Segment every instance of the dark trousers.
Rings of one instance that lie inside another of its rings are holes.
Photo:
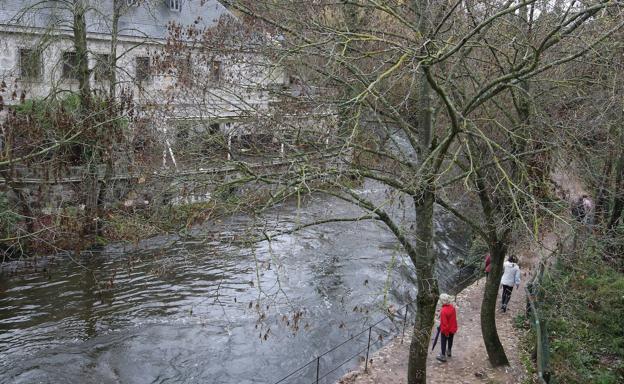
[[[454,334],[449,334],[449,336],[445,336],[442,332],[441,334],[441,354],[442,356],[446,356],[447,344],[448,342],[448,349],[449,353],[450,353],[452,349],[453,341]]]
[[[502,300],[502,308],[505,310],[510,299],[512,291],[513,291],[513,286],[511,286],[503,285]]]

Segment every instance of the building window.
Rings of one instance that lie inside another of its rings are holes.
[[[20,76],[22,79],[35,80],[41,80],[42,70],[41,51],[37,50],[29,49],[20,49],[19,52]]]
[[[168,5],[170,10],[178,12],[180,12],[182,7],[182,0],[167,0]]]
[[[93,69],[94,77],[96,81],[110,81],[112,77],[112,70],[113,72],[112,64],[110,59],[110,55],[106,54],[95,54],[95,65]]]
[[[211,79],[214,81],[220,81],[221,79],[222,65],[221,61],[213,61],[212,60],[210,69]]]
[[[78,79],[78,55],[74,52],[63,52],[62,57],[62,65],[63,63],[62,72],[62,79],[71,79],[75,80]]]
[[[151,81],[150,64],[150,57],[135,57],[135,80],[140,83],[147,82]]]

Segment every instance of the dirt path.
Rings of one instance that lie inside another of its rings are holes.
[[[497,311],[496,318],[497,330],[510,362],[510,367],[492,368],[488,362],[479,322],[481,301],[486,280],[481,279],[461,292],[456,299],[459,329],[454,339],[453,356],[445,363],[438,362],[435,357],[440,351],[438,344],[435,352],[429,353],[427,365],[427,382],[435,384],[470,384],[475,383],[498,384],[514,384],[523,382],[528,374],[520,360],[519,347],[523,332],[514,327],[514,323],[520,314],[525,314],[526,297],[524,287],[533,274],[538,262],[543,259],[546,263],[562,240],[557,234],[568,234],[570,229],[560,222],[543,231],[539,242],[526,240],[527,247],[517,247],[512,251],[518,256],[522,274],[522,281],[520,289],[514,289],[507,313]],[[339,383],[344,384],[365,384],[376,383],[393,384],[406,383],[409,340],[407,336],[403,344],[397,338],[373,355],[373,359],[368,372],[364,372],[363,367],[345,376]],[[556,192],[563,200],[574,201],[585,192],[581,181],[566,171],[566,167],[559,166],[550,177],[556,186]],[[498,299],[500,303],[500,290]]]
[[[439,342],[436,351],[429,354],[427,371],[428,377],[427,382],[438,384],[470,384],[474,383],[501,384],[511,384],[520,383],[526,378],[527,372],[520,360],[519,341],[523,332],[516,329],[514,323],[519,315],[525,313],[526,299],[524,285],[531,276],[533,267],[540,257],[547,257],[557,245],[558,237],[552,233],[548,233],[543,236],[542,245],[536,243],[525,250],[517,250],[523,277],[520,289],[514,289],[507,313],[497,311],[496,320],[498,332],[510,362],[510,366],[493,369],[489,364],[482,337],[479,320],[481,303],[485,281],[481,279],[461,292],[456,299],[459,329],[454,339],[453,356],[445,363],[438,362],[435,357],[439,352]],[[344,384],[365,384],[376,383],[393,384],[406,383],[409,341],[407,337],[402,345],[398,338],[372,356],[373,361],[368,373],[363,373],[363,367],[345,376],[339,383]]]
[[[512,324],[516,315],[524,311],[525,300],[522,287],[518,293],[514,289],[507,313],[497,313],[497,322],[499,334],[512,366],[500,369],[489,368],[480,328],[479,320],[480,306],[485,280],[481,279],[463,291],[456,297],[459,330],[454,339],[453,356],[445,363],[438,362],[435,357],[439,352],[439,342],[435,352],[429,353],[427,370],[428,374],[428,383],[452,384],[487,383],[501,383],[510,384],[520,382],[521,378],[525,376],[525,371],[519,360],[516,347],[518,338]],[[403,344],[397,338],[373,356],[373,364],[368,374],[360,370],[347,375],[340,383],[349,384],[362,384],[377,383],[392,384],[407,383],[407,361],[409,345],[409,340],[407,336]]]

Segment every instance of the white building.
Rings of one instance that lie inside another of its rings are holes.
[[[27,98],[42,98],[78,90],[78,83],[75,70],[77,57],[74,49],[73,18],[72,7],[79,1],[86,3],[87,40],[91,88],[95,94],[109,92],[112,48],[114,9],[118,7],[120,17],[117,25],[115,78],[114,93],[131,94],[141,113],[152,117],[162,130],[168,143],[176,138],[172,130],[182,120],[186,127],[195,123],[207,129],[220,131],[229,137],[236,134],[240,135],[244,125],[240,123],[259,111],[266,110],[269,104],[268,88],[283,83],[284,76],[258,55],[251,53],[235,55],[216,52],[206,53],[205,48],[189,56],[183,55],[167,69],[162,68],[163,50],[167,45],[175,25],[183,27],[192,26],[198,30],[206,28],[218,28],[220,19],[232,15],[216,0],[10,0],[0,0],[0,82],[6,83],[3,104],[17,103],[22,94]],[[179,87],[181,75],[193,72],[188,87]]]

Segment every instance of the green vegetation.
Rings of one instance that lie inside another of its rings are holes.
[[[550,382],[563,383],[585,383],[608,384],[621,383],[624,376],[624,330],[622,318],[624,314],[624,276],[616,265],[603,261],[604,248],[601,244],[590,238],[575,255],[563,256],[544,278],[545,297],[541,312],[546,321],[550,343],[550,367],[554,377]],[[531,339],[534,343],[535,338],[534,333]]]
[[[19,233],[18,223],[19,225],[20,216],[14,211],[7,197],[6,193],[0,191],[0,251],[5,255],[11,256],[15,254],[19,253],[19,244],[15,235]]]
[[[8,237],[15,233],[16,229],[15,228],[17,224],[19,219],[19,215],[12,210],[7,198],[6,193],[0,191],[0,236],[4,238]]]
[[[165,233],[181,233],[195,225],[199,225],[208,220],[217,220],[237,212],[250,212],[269,201],[270,195],[264,190],[248,191],[243,195],[236,194],[236,188],[219,188],[213,194],[211,199],[205,202],[187,203],[176,205],[166,205],[149,209],[141,209],[111,210],[104,221],[102,241],[137,241]]]

